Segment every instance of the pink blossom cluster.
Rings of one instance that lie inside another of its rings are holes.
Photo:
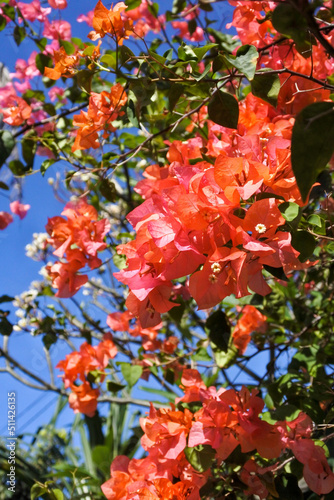
[[[26,216],[29,209],[31,208],[29,204],[25,204],[19,203],[21,202],[17,200],[10,203],[10,209],[12,213],[13,214],[18,216],[21,220]],[[9,224],[13,222],[13,218],[11,214],[5,211],[0,211],[0,230],[2,230],[6,228]]]
[[[104,381],[105,376],[104,371],[108,364],[110,359],[114,358],[117,353],[117,349],[113,341],[110,332],[104,335],[102,341],[96,346],[92,346],[86,342],[81,345],[79,351],[75,351],[66,356],[65,360],[60,361],[56,367],[64,372],[62,376],[64,383],[66,389],[70,388],[69,402],[70,406],[76,413],[80,412],[92,417],[95,414],[97,406],[97,399],[100,393],[99,388],[93,388],[88,379],[90,372],[98,371],[100,383]]]
[[[111,465],[110,479],[102,485],[102,490],[108,500],[154,500],[159,499],[200,500],[199,490],[208,482],[223,486],[228,479],[228,475],[224,476],[224,463],[239,445],[243,454],[252,452],[252,456],[239,471],[240,478],[244,485],[244,491],[248,496],[257,495],[263,500],[268,497],[268,479],[277,466],[277,460],[282,453],[291,454],[303,465],[304,470],[303,475],[310,489],[320,495],[328,493],[334,488],[334,475],[327,462],[324,450],[321,446],[316,445],[311,438],[313,424],[310,418],[302,412],[292,421],[279,421],[273,424],[266,422],[261,416],[265,404],[258,395],[258,391],[253,389],[251,393],[244,387],[238,392],[233,389],[227,390],[223,388],[217,391],[214,387],[207,388],[196,370],[184,369],[181,381],[185,394],[171,408],[155,409],[152,405],[148,416],[140,421],[144,434],[141,440],[142,446],[147,453],[145,458],[131,460],[124,456],[117,457]],[[200,472],[196,471],[188,459],[190,451],[203,445],[212,450],[212,462]],[[272,461],[268,467],[262,468],[257,462],[258,456]],[[198,402],[200,409],[193,412],[183,406]]]
[[[262,295],[268,294],[271,290],[262,273],[263,266],[282,268],[286,274],[303,267],[298,258],[298,252],[291,246],[291,234],[284,229],[285,221],[279,208],[282,201],[302,202],[291,167],[290,139],[293,119],[279,115],[276,109],[250,94],[240,105],[240,119],[237,131],[232,131],[208,121],[209,135],[207,141],[199,135],[185,142],[175,141],[171,144],[167,156],[170,164],[162,168],[156,165],[148,167],[144,174],[145,180],[139,182],[135,190],[146,200],[126,217],[137,233],[135,240],[118,247],[118,253],[127,255],[127,267],[114,275],[131,289],[126,305],[134,315],[139,317],[143,327],[153,326],[160,322],[160,315],[176,306],[174,289],[175,281],[190,274],[189,291],[200,309],[207,309],[214,306],[232,293],[238,298],[250,294],[250,290]]]
[[[108,247],[104,241],[105,236],[110,230],[110,223],[105,219],[98,220],[98,214],[95,208],[82,199],[75,202],[69,202],[62,213],[66,218],[59,216],[53,217],[49,219],[46,229],[50,236],[48,243],[55,248],[54,255],[61,259],[52,265],[47,267],[53,286],[58,289],[56,296],[64,298],[73,296],[88,280],[88,275],[77,273],[87,265],[91,269],[95,269],[103,263],[96,254]]]

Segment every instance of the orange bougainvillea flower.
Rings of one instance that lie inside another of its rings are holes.
[[[104,130],[103,138],[107,138],[109,132],[116,131],[111,123],[125,113],[119,109],[127,103],[127,96],[123,87],[118,82],[110,90],[110,92],[104,91],[100,93],[92,93],[89,102],[89,106],[87,111],[81,111],[80,114],[73,117],[73,125],[79,126],[75,141],[72,147],[72,152],[78,150],[82,150],[90,148],[97,149],[100,145],[98,132]]]
[[[172,478],[163,477],[159,476],[156,463],[151,458],[147,457],[143,459],[134,459],[130,460],[124,456],[118,456],[111,465],[110,472],[110,479],[101,486],[102,491],[108,500],[128,500],[132,499],[141,500],[199,500],[199,487],[190,478],[181,480],[176,482],[171,480]]]
[[[186,446],[188,433],[191,427],[192,417],[192,413],[186,409],[184,411],[176,411],[172,404],[172,409],[163,409],[155,410],[151,405],[149,417],[140,419],[141,426],[145,434],[142,438],[141,443],[143,447],[146,451],[161,453],[167,459],[176,459]]]
[[[199,373],[192,369],[184,369],[182,377],[182,385],[185,389],[185,396],[175,402],[202,401],[200,409],[191,411],[183,405],[178,405],[178,411],[172,403],[170,409],[154,409],[152,405],[148,416],[139,420],[144,433],[141,443],[148,455],[143,459],[130,459],[125,456],[117,456],[110,467],[110,479],[102,485],[102,491],[108,500],[200,500],[199,489],[216,477],[212,475],[239,445],[241,453],[252,455],[237,473],[244,484],[245,496],[255,495],[264,500],[272,493],[273,473],[277,471],[277,462],[263,468],[257,462],[256,451],[260,457],[270,460],[282,458],[282,451],[291,450],[297,460],[304,465],[304,477],[310,489],[319,495],[327,494],[334,489],[334,475],[326,459],[324,450],[311,439],[313,424],[309,417],[301,411],[295,420],[270,423],[263,419],[264,402],[255,388],[250,392],[245,386],[239,391],[223,388],[206,387]],[[191,466],[185,446],[189,450],[201,445],[208,446],[215,451],[213,464],[204,473],[200,473]]]
[[[90,269],[94,269],[100,266],[102,262],[96,254],[105,249],[107,245],[104,241],[104,237],[110,229],[110,225],[107,219],[98,220],[98,215],[96,210],[83,199],[76,202],[69,202],[62,213],[68,219],[58,216],[48,219],[48,223],[46,229],[50,236],[48,242],[56,249],[53,254],[62,259],[66,258],[67,262],[57,262],[53,265],[47,267],[53,286],[58,289],[56,296],[64,298],[71,297],[86,283],[88,279],[87,275],[76,274],[78,271],[88,265]]]
[[[69,402],[71,407],[75,413],[79,412],[89,416],[93,416],[96,410],[97,404],[97,399],[100,393],[99,388],[93,388],[87,379],[87,377],[91,371],[98,370],[100,377],[100,381],[103,382],[105,376],[104,371],[108,364],[110,359],[114,358],[117,353],[117,349],[113,341],[110,333],[106,333],[103,337],[103,339],[97,346],[93,346],[85,342],[80,347],[80,351],[75,351],[66,356],[65,360],[61,360],[56,367],[64,372],[62,376],[65,388],[70,388],[72,392],[69,396]]]
[[[82,413],[90,417],[94,416],[97,406],[97,399],[99,395],[99,389],[93,389],[87,381],[81,385],[76,387],[74,385],[74,389],[69,396],[69,406],[73,409],[75,413]]]
[[[255,331],[261,333],[265,333],[267,329],[267,322],[266,324],[267,317],[264,315],[252,305],[246,305],[243,309],[241,318],[238,321],[232,335],[233,344],[235,345],[241,354],[244,354],[249,343],[251,338],[251,333]]]
[[[52,281],[52,287],[59,289],[55,296],[61,298],[68,298],[73,296],[88,280],[88,276],[86,275],[76,274],[80,269],[85,266],[86,261],[85,260],[79,251],[76,251],[78,258],[73,259],[67,263],[57,262],[51,266],[46,266],[46,268]]]
[[[0,109],[3,114],[3,121],[8,124],[14,126],[20,126],[22,123],[30,118],[33,109],[29,106],[25,100],[17,96],[11,97],[8,101],[8,107],[4,109]]]
[[[89,38],[95,41],[99,38],[103,38],[105,35],[109,35],[116,40],[119,45],[123,45],[123,40],[128,38],[133,33],[132,24],[133,26],[133,21],[129,19],[123,19],[120,14],[128,7],[121,1],[109,10],[102,4],[101,0],[99,0],[94,10],[94,15],[92,23],[94,30],[89,33]]]
[[[65,388],[73,387],[74,383],[78,378],[82,383],[86,381],[86,376],[90,371],[95,370],[103,371],[108,364],[109,360],[115,357],[117,353],[117,349],[112,340],[112,337],[110,333],[106,333],[103,338],[103,340],[97,346],[93,346],[85,342],[80,346],[80,351],[74,351],[66,356],[65,360],[59,362],[56,367],[65,372],[62,376],[64,382]]]
[[[54,68],[45,67],[44,72],[44,76],[49,78],[53,80],[57,80],[61,77],[70,77],[74,75],[76,71],[75,67],[79,64],[80,58],[78,52],[72,55],[68,55],[62,46],[59,50],[55,50],[53,56],[55,64]]]
[[[68,220],[58,216],[48,219],[48,223],[46,229],[50,236],[49,243],[56,248],[54,255],[63,259],[65,253],[68,260],[82,260],[79,251],[92,269],[98,267],[101,262],[97,257],[97,253],[105,249],[107,245],[103,240],[105,236],[110,229],[110,225],[107,219],[98,220],[98,214],[96,210],[84,200],[80,200],[76,202],[71,202],[66,205],[62,215],[66,216]],[[73,244],[77,247],[72,249]]]

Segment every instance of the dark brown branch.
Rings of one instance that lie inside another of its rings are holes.
[[[328,54],[332,57],[334,57],[334,48],[322,34],[319,27],[312,14],[310,13],[309,13],[306,18],[310,32],[313,34],[318,41],[324,48]]]

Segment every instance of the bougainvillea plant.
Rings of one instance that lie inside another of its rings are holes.
[[[57,431],[55,417],[47,428],[51,450],[47,461],[36,460],[45,435],[39,430],[28,454],[24,449],[24,436],[19,437],[16,491],[20,498],[137,500],[264,499],[334,499],[334,204],[333,197],[334,105],[334,9],[331,2],[301,0],[267,1],[231,0],[228,5],[218,0],[159,2],[132,0],[112,4],[100,1],[74,20],[66,0],[20,2],[9,0],[0,3],[0,29],[19,46],[32,47],[29,59],[18,59],[1,84],[0,190],[8,195],[0,208],[0,231],[24,218],[34,201],[26,199],[22,178],[33,173],[43,176],[64,208],[47,218],[26,248],[27,256],[41,263],[42,278],[18,296],[1,295],[0,325],[2,370],[32,388],[60,394],[56,416],[66,404],[76,414],[69,432]],[[36,373],[15,357],[15,344],[31,334],[46,358],[47,374]],[[71,439],[79,427],[83,451],[76,453]],[[9,465],[0,442],[0,459],[5,471]],[[3,498],[11,498],[5,479],[0,489]]]

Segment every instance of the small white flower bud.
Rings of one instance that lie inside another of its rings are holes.
[[[264,234],[267,230],[266,226],[264,224],[260,223],[255,226],[255,230],[260,234]]]

